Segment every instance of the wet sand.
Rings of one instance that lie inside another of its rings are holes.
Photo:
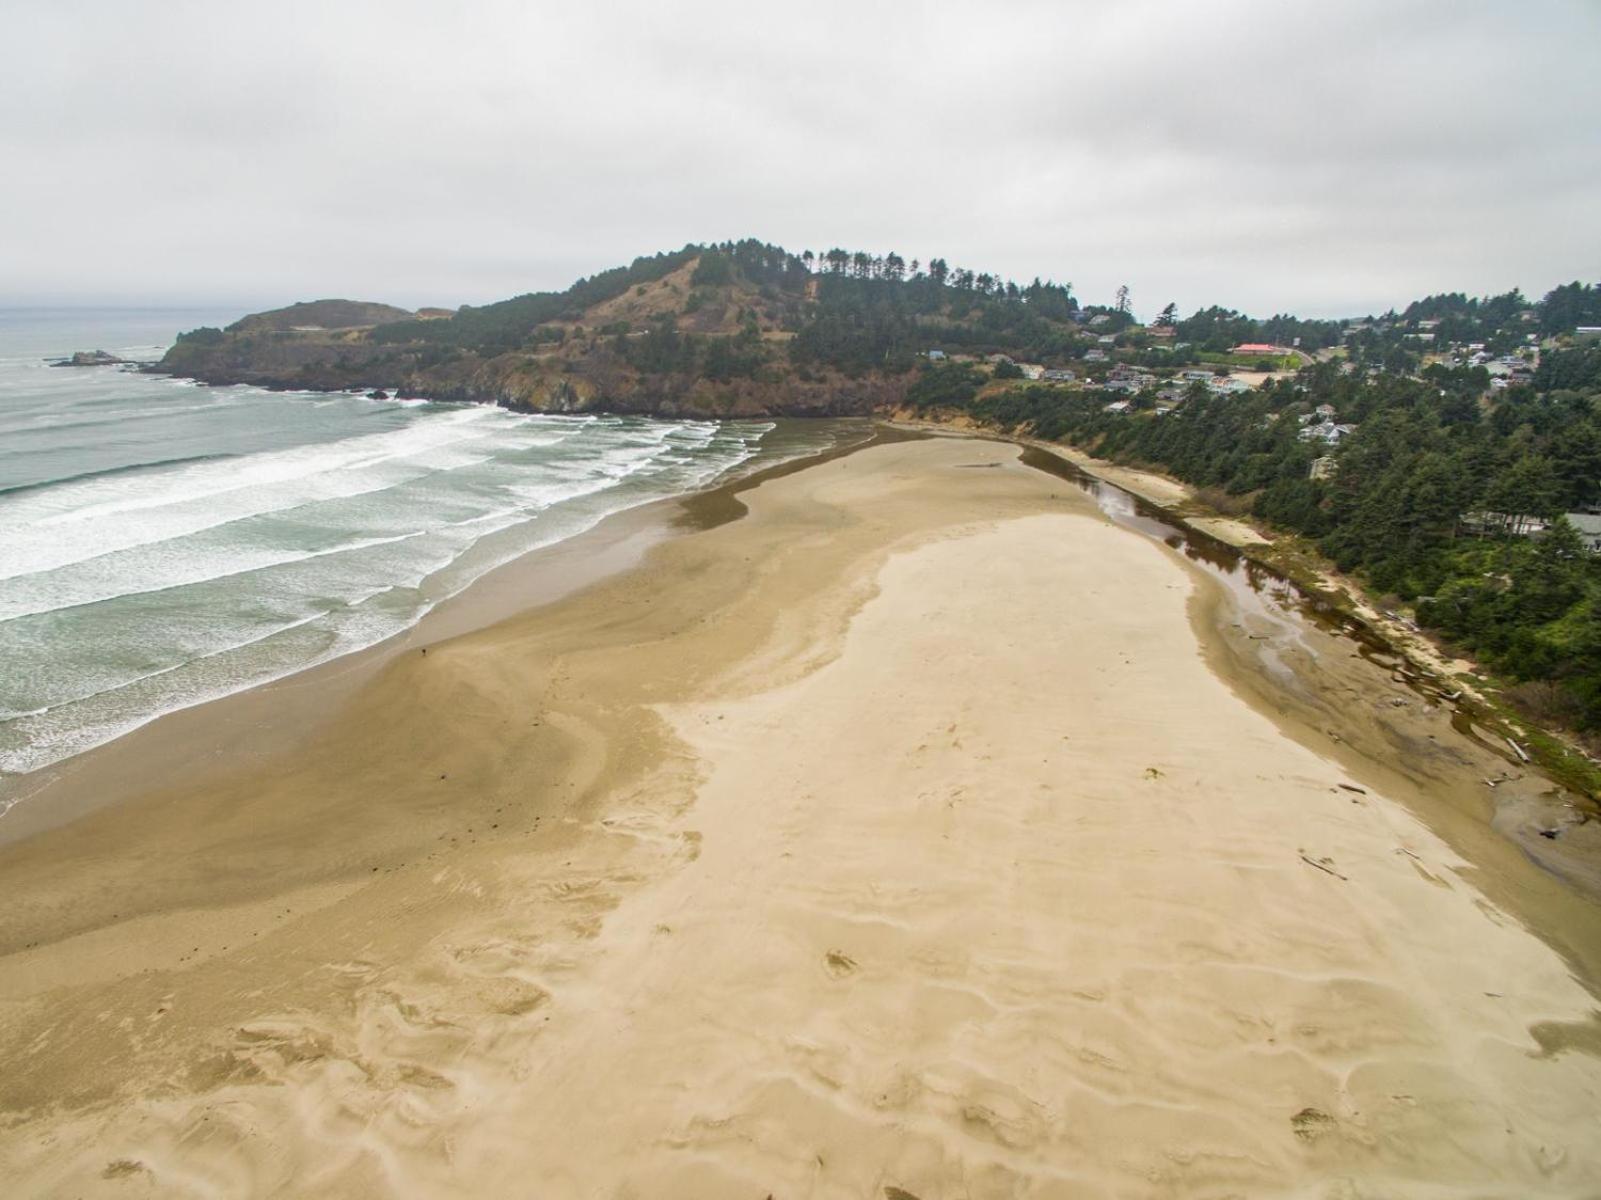
[[[1580,1196],[1601,1190],[1597,908],[1493,830],[1473,744],[1435,731],[1443,716],[1397,705],[1385,671],[1315,629],[1281,637],[1173,548],[1114,525],[1082,494],[991,442],[939,439],[872,447],[746,491],[742,519],[652,543],[636,566],[509,620],[394,657],[345,691],[295,744],[225,756],[0,850],[0,1173],[18,1196],[1094,1196]],[[161,739],[133,736],[120,752],[127,771]]]

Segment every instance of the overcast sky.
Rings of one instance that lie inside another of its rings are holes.
[[[0,301],[281,302],[324,295],[448,306],[566,285],[578,276],[685,242],[754,236],[800,251],[840,245],[1073,284],[1081,299],[1104,302],[1125,281],[1144,317],[1170,301],[1328,316],[1381,310],[1435,290],[1542,292],[1569,279],[1601,280],[1601,4],[1570,0],[1516,3],[1029,3],[723,3],[347,2],[2,0],[0,21]]]

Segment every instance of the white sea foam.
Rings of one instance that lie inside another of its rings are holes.
[[[447,469],[466,461],[447,452],[451,444],[492,435],[494,430],[481,428],[494,409],[471,409],[443,414],[402,430],[357,436],[332,445],[307,447],[150,473],[108,475],[27,495],[0,509],[0,579],[10,579],[64,566],[108,553],[190,535],[229,521],[389,488],[421,471]]]

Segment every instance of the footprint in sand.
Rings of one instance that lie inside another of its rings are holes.
[[[1335,1123],[1334,1118],[1328,1114],[1312,1107],[1306,1107],[1290,1119],[1296,1137],[1306,1142],[1312,1142],[1332,1129]]]
[[[855,960],[841,951],[831,950],[825,954],[825,965],[828,972],[831,976],[837,979],[843,978],[855,973],[859,968]]]

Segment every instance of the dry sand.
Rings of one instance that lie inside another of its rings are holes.
[[[940,439],[873,448],[761,486],[744,520],[658,545],[641,566],[527,615],[393,661],[294,752],[165,785],[0,851],[0,1175],[10,1196],[1044,1197],[1243,1196],[1583,1196],[1601,1194],[1601,1073],[1595,1055],[1596,907],[1538,870],[1490,828],[1473,746],[1435,743],[1421,716],[1390,705],[1383,672],[1310,631],[1265,670],[1253,625],[1176,552],[1110,524],[1080,495],[993,443]]]

